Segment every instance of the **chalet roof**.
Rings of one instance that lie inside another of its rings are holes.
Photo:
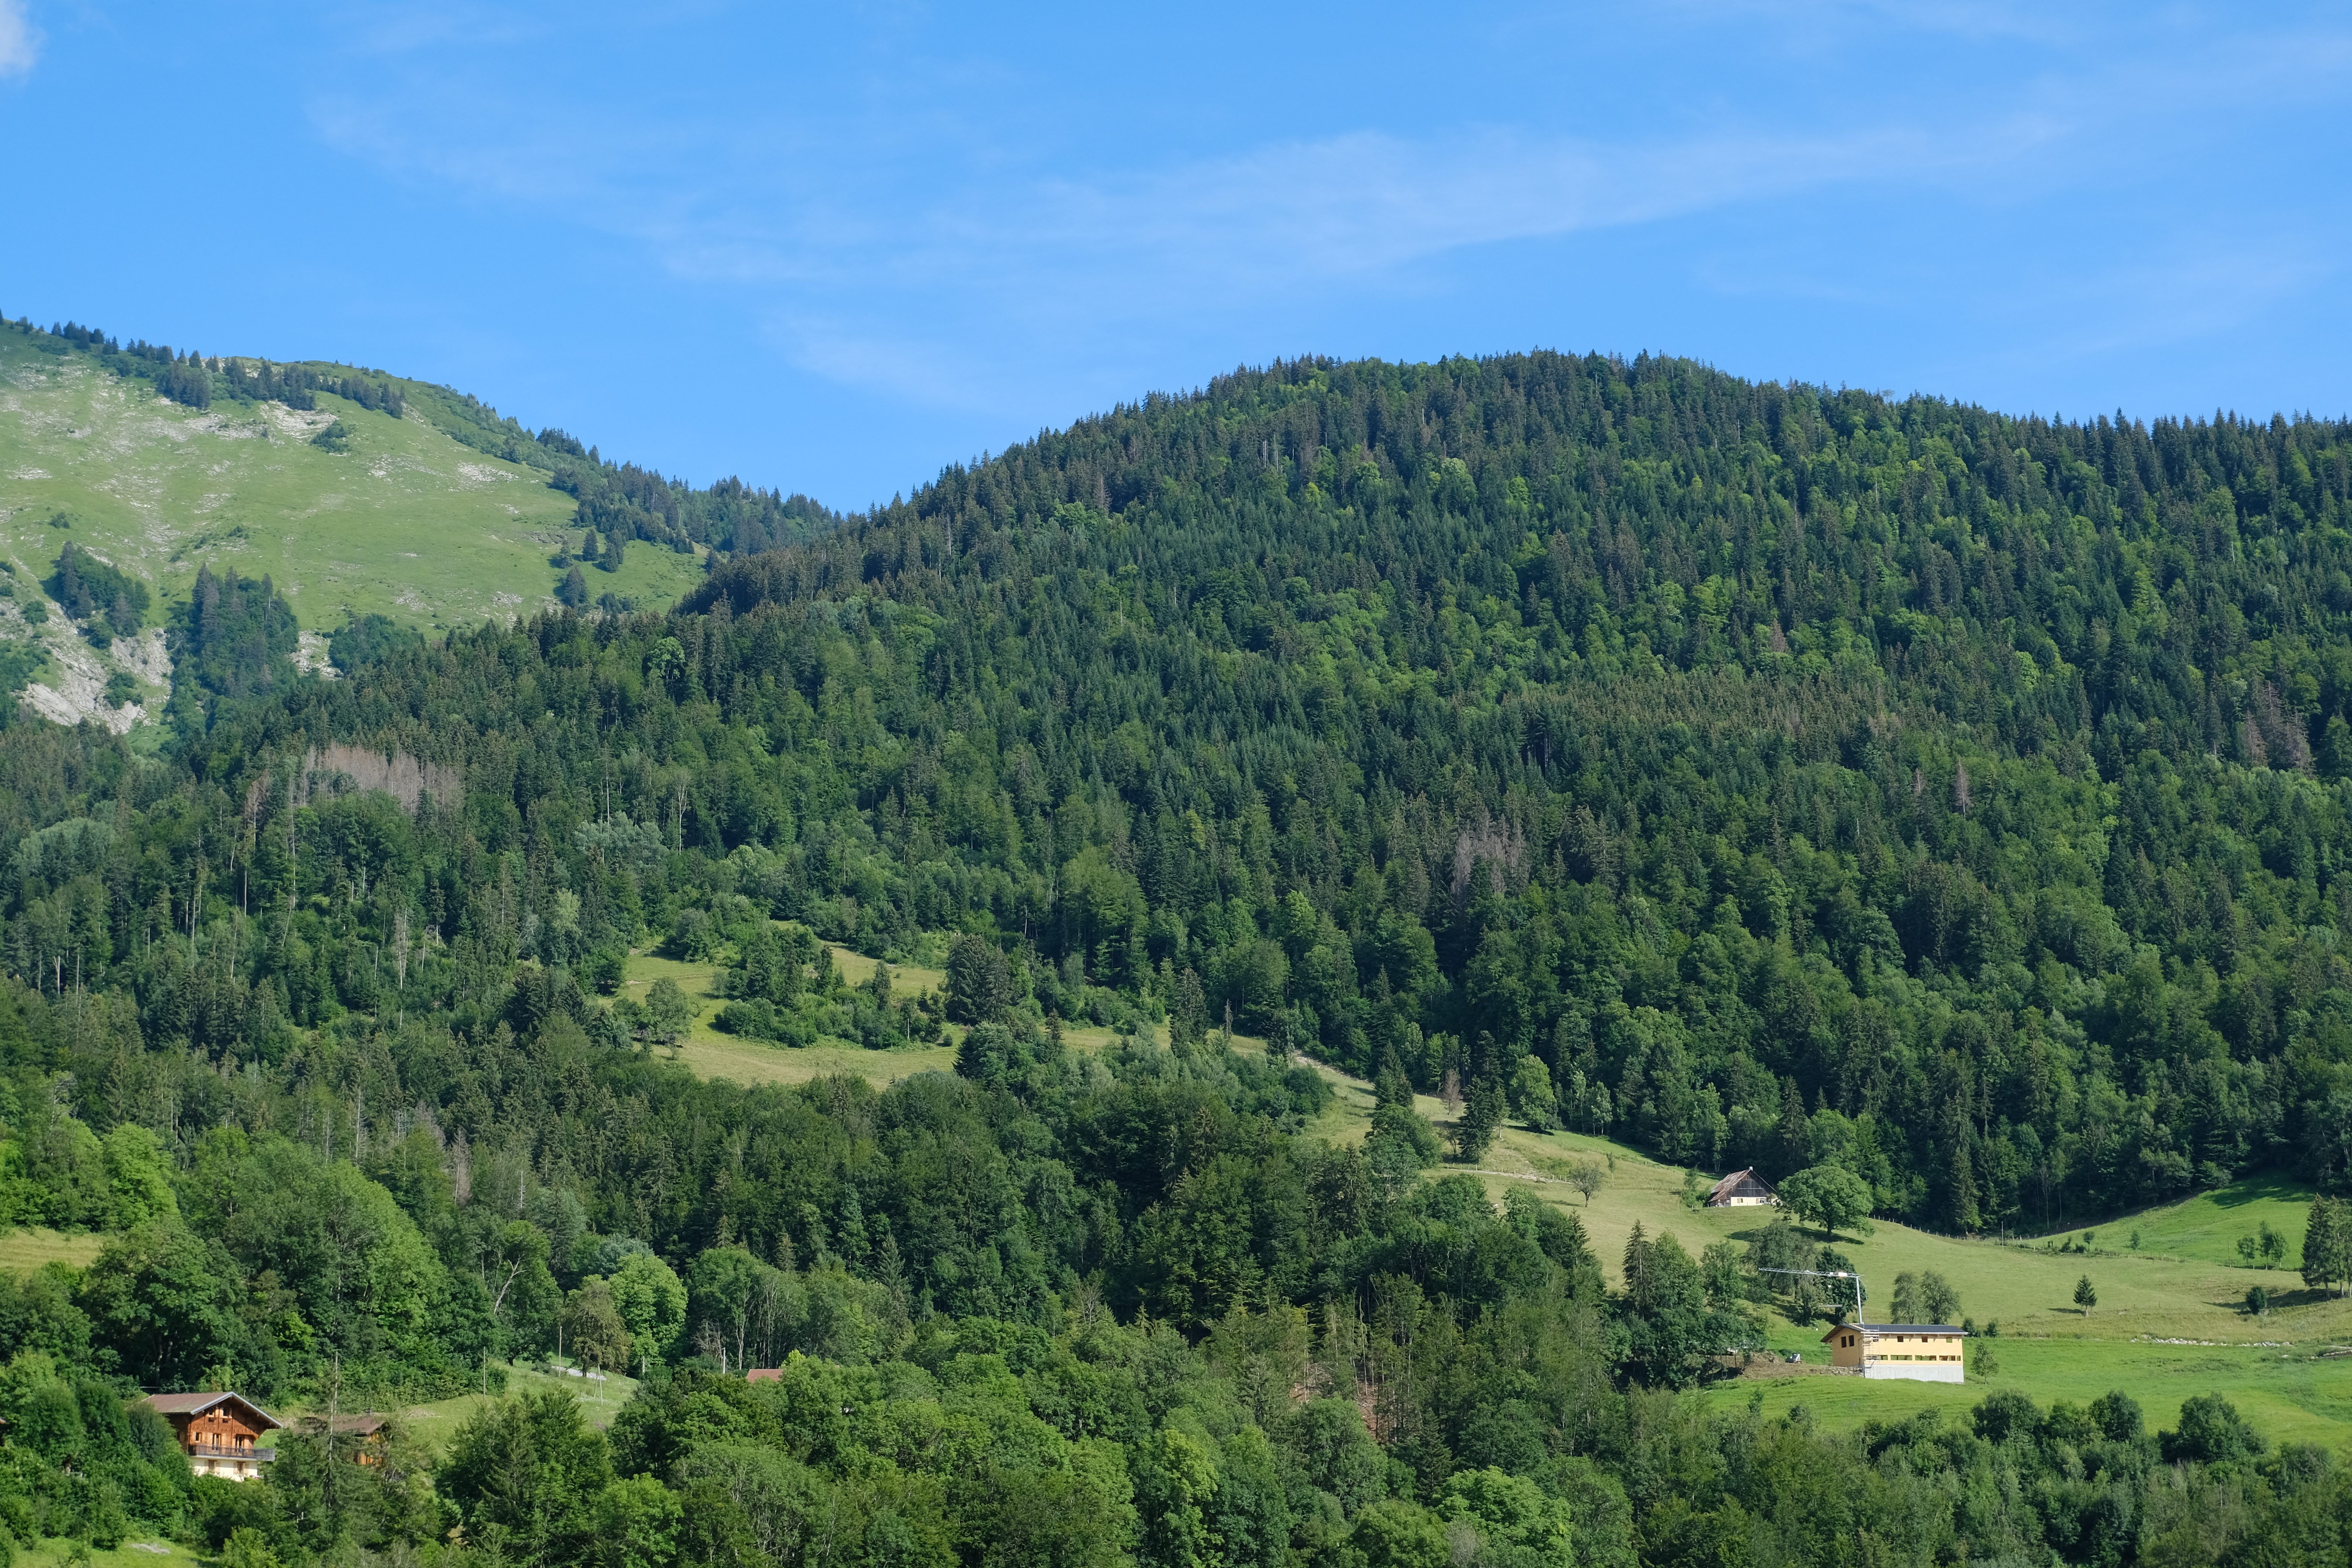
[[[1709,1204],[1719,1204],[1734,1196],[1757,1194],[1767,1196],[1777,1196],[1774,1189],[1759,1176],[1751,1167],[1728,1174],[1713,1185],[1708,1197]]]
[[[333,1432],[372,1436],[385,1426],[385,1417],[371,1413],[360,1415],[336,1416],[332,1424]]]
[[[1959,1326],[1945,1324],[1883,1324],[1864,1322],[1835,1324],[1822,1338],[1823,1343],[1842,1331],[1861,1331],[1867,1338],[1891,1334],[1903,1335],[1929,1335],[1968,1337],[1966,1330]]]
[[[283,1424],[249,1399],[234,1392],[158,1394],[146,1396],[142,1402],[166,1415],[202,1415],[226,1403],[234,1403],[250,1415],[257,1424],[267,1428],[280,1427]]]

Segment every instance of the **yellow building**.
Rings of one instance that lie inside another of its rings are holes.
[[[1964,1329],[1949,1324],[1839,1324],[1823,1336],[1822,1342],[1831,1348],[1833,1366],[1859,1368],[1866,1378],[1964,1383]]]

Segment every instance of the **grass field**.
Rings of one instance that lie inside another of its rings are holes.
[[[544,1374],[520,1365],[509,1369],[506,1398],[559,1388],[576,1398],[589,1425],[599,1429],[606,1427],[636,1391],[636,1380],[614,1373],[602,1383],[572,1376]],[[469,1415],[495,1400],[476,1394],[404,1408],[394,1413],[436,1454],[445,1451],[452,1436]]]
[[[923,1071],[953,1069],[957,1029],[949,1027],[946,1045],[880,1052],[839,1040],[796,1048],[727,1034],[713,1028],[712,1022],[723,1003],[712,992],[716,965],[666,959],[649,954],[632,954],[625,983],[629,994],[641,999],[655,980],[673,979],[700,1010],[678,1048],[677,1058],[698,1077],[749,1084],[768,1083],[793,1084],[842,1073],[864,1078],[878,1086]],[[946,977],[940,972],[911,965],[892,966],[894,994],[943,988]],[[869,980],[877,962],[837,945],[830,948],[835,966],[852,984]]]
[[[2352,1447],[2352,1362],[2315,1360],[2309,1350],[2253,1346],[2179,1346],[2084,1338],[2013,1341],[2005,1337],[1996,1342],[2000,1371],[1990,1378],[1952,1385],[1804,1375],[1737,1380],[1714,1385],[1704,1397],[1725,1405],[1738,1405],[1759,1394],[1764,1413],[1776,1415],[1800,1405],[1827,1426],[1903,1418],[1931,1407],[1963,1424],[1968,1411],[1995,1390],[2014,1389],[2044,1405],[2062,1398],[2080,1405],[2115,1389],[2137,1399],[2152,1429],[2176,1426],[2182,1400],[2209,1392],[2223,1394],[2272,1442],[2311,1442],[2342,1450]]]
[[[2179,1204],[2113,1221],[2097,1228],[2095,1247],[2101,1252],[2128,1250],[2131,1237],[2139,1237],[2139,1250],[2238,1266],[2237,1239],[2253,1234],[2265,1223],[2286,1238],[2288,1264],[2298,1262],[2312,1194],[2309,1189],[2278,1177],[2262,1176],[2196,1196]]]
[[[150,584],[149,626],[161,628],[168,605],[185,595],[201,563],[276,580],[306,632],[329,633],[354,614],[377,613],[428,631],[549,607],[562,574],[548,563],[577,510],[572,497],[546,487],[543,475],[457,445],[415,414],[397,420],[320,393],[317,413],[226,403],[197,412],[157,399],[143,382],[120,380],[86,354],[49,357],[13,332],[0,332],[0,555],[12,563],[18,602],[34,595],[68,540]],[[154,697],[168,676],[158,642],[99,655],[54,610],[37,631],[1,600],[0,638],[38,637],[52,656],[43,680],[59,706],[89,712],[110,672],[126,669]],[[621,573],[586,572],[592,593],[610,593],[663,608],[702,577],[702,560],[640,542],[628,548]],[[315,430],[338,418],[350,433],[349,452],[332,454],[309,444]]]
[[[1863,1275],[1874,1311],[1887,1298],[1897,1272],[1937,1269],[1960,1288],[1966,1315],[2000,1321],[2004,1334],[2128,1338],[2137,1334],[2234,1341],[2342,1337],[2352,1332],[2352,1304],[2321,1300],[2290,1271],[2232,1267],[2202,1258],[2100,1249],[2092,1255],[2052,1254],[2037,1246],[1948,1237],[1882,1220],[1869,1237],[1840,1237],[1837,1244]],[[1486,1163],[1493,1170],[1557,1177],[1577,1158],[1615,1162],[1588,1214],[1580,1196],[1555,1187],[1556,1200],[1584,1214],[1588,1232],[1605,1260],[1619,1258],[1635,1220],[1652,1234],[1671,1229],[1692,1253],[1717,1239],[1745,1240],[1769,1223],[1773,1211],[1755,1209],[1690,1210],[1680,1203],[1682,1172],[1602,1140],[1570,1134],[1536,1135],[1516,1128],[1504,1135]],[[2240,1307],[2248,1285],[2260,1281],[2285,1303],[2257,1325]],[[2071,1301],[2074,1285],[2085,1274],[2094,1280],[2100,1304],[2087,1315]],[[2157,1211],[2141,1222],[2144,1229],[2158,1225],[2170,1211]]]
[[[49,1262],[59,1261],[79,1268],[95,1260],[103,1245],[104,1237],[91,1233],[66,1234],[37,1226],[0,1232],[0,1270],[19,1273],[30,1272]]]
[[[2352,1359],[2317,1360],[2325,1349],[2352,1342],[2352,1302],[2327,1300],[2286,1271],[2235,1267],[2234,1239],[2259,1212],[2282,1229],[2277,1212],[2295,1207],[2293,1190],[2259,1181],[2097,1228],[2091,1254],[2053,1254],[2034,1246],[1948,1237],[1881,1221],[1868,1237],[1840,1237],[1838,1245],[1863,1276],[1873,1310],[1883,1310],[1897,1272],[1938,1270],[1961,1291],[1963,1315],[2000,1322],[2000,1338],[1970,1344],[1972,1356],[1990,1345],[1999,1369],[1990,1379],[1952,1385],[1794,1375],[1717,1384],[1708,1398],[1739,1403],[1759,1390],[1768,1412],[1800,1404],[1832,1425],[1898,1417],[1929,1406],[1965,1411],[1994,1388],[2015,1388],[2045,1404],[2057,1397],[2083,1402],[2116,1387],[2133,1394],[2157,1425],[2171,1425],[2184,1398],[2210,1392],[2225,1394],[2273,1440],[2308,1441],[2352,1450]],[[1489,1170],[1557,1176],[1577,1159],[1614,1163],[1591,1205],[1566,1188],[1543,1184],[1546,1197],[1580,1215],[1612,1278],[1635,1222],[1652,1235],[1669,1231],[1693,1254],[1717,1239],[1746,1240],[1770,1221],[1770,1210],[1691,1210],[1681,1203],[1682,1172],[1601,1139],[1509,1130],[1486,1162]],[[1797,1324],[1768,1309],[1768,1346],[1822,1361],[1823,1324]],[[2240,1306],[2248,1284],[2261,1280],[2283,1304],[2257,1321]],[[2072,1304],[2074,1282],[2088,1274],[2100,1301],[2088,1314]],[[2143,1250],[2111,1249],[2138,1228]],[[1512,1175],[1485,1178],[1497,1196]],[[2157,1237],[2172,1251],[2148,1250]]]
[[[86,1548],[86,1554],[77,1554],[76,1543],[66,1538],[45,1538],[30,1545],[18,1544],[15,1549],[13,1563],[37,1568],[60,1568],[69,1562],[88,1563],[93,1568],[153,1568],[154,1564],[174,1563],[195,1563],[205,1560],[195,1552],[158,1534],[132,1534],[113,1551]]]

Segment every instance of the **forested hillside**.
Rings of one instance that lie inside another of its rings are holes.
[[[1933,401],[1740,383],[1686,362],[1536,356],[1414,366],[1298,362],[1081,422],[791,547],[737,557],[669,616],[556,615],[418,642],[356,639],[346,680],[274,675],[269,585],[209,573],[173,623],[190,676],[160,759],[101,731],[20,723],[0,734],[11,1084],[0,1163],[12,1217],[115,1233],[89,1271],[37,1277],[3,1303],[21,1410],[53,1379],[425,1398],[562,1337],[652,1382],[604,1445],[556,1408],[515,1405],[467,1430],[425,1501],[304,1502],[295,1468],[235,1508],[121,1437],[114,1507],[305,1554],[447,1539],[550,1563],[637,1540],[647,1562],[1465,1565],[1990,1559],[2344,1561],[2347,1489],[2325,1456],[2263,1447],[2218,1405],[2156,1439],[2127,1399],[1830,1437],[1801,1420],[1717,1422],[1662,1396],[1757,1339],[1740,1258],[1635,1236],[1612,1291],[1571,1212],[1423,1175],[1438,1151],[1409,1089],[1458,1097],[1464,1157],[1502,1116],[1612,1133],[1688,1167],[1850,1171],[1878,1214],[1950,1232],[2040,1231],[2280,1167],[2339,1191],[2352,1182],[2352,426],[2302,421],[2052,425]],[[959,1076],[760,1089],[697,1081],[656,1054],[676,1016],[613,994],[632,946],[722,964],[730,1027],[780,1043],[937,1037],[936,1010],[841,978],[813,935],[895,960],[947,933]],[[1289,1051],[1381,1079],[1382,1115],[1360,1149],[1305,1135],[1328,1090]],[[68,1521],[104,1501],[54,1477],[23,1484]],[[1123,1043],[1089,1056],[1061,1037],[1091,1021]],[[806,1356],[756,1390],[719,1374]]]
[[[1937,404],[1737,384],[1686,364],[1539,359],[1423,368],[1297,365],[1094,421],[939,483],[824,542],[726,568],[675,619],[541,622],[413,653],[346,689],[312,690],[190,742],[226,813],[296,737],[366,741],[461,769],[473,840],[528,883],[508,923],[553,932],[558,892],[583,900],[576,933],[519,949],[557,961],[740,900],[877,952],[940,926],[996,939],[1038,1014],[1224,1016],[1369,1074],[1390,1055],[1424,1089],[1497,1083],[1518,1103],[1704,1166],[1852,1164],[1885,1211],[1949,1230],[2037,1226],[2168,1197],[2274,1162],[2337,1182],[2352,1152],[2340,918],[2352,618],[2344,521],[2352,444],[2340,426],[2049,426]],[[623,814],[677,852],[658,892],[588,868]],[[415,893],[421,917],[452,935],[477,930],[450,848]],[[283,791],[253,800],[262,839]]]

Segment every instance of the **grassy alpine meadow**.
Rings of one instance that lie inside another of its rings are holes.
[[[551,608],[563,574],[550,557],[581,543],[572,496],[548,487],[545,473],[458,445],[415,409],[398,419],[320,391],[316,411],[226,400],[198,411],[160,398],[145,381],[119,378],[87,354],[44,354],[26,337],[0,333],[0,546],[19,603],[34,598],[68,542],[150,584],[149,627],[161,627],[202,566],[274,579],[306,631],[328,634],[352,616],[375,613],[428,632]],[[704,559],[640,542],[626,548],[620,571],[584,570],[591,595],[612,594],[650,609],[666,606],[704,576]],[[0,636],[38,636],[58,659],[79,643],[59,614],[37,629],[14,612],[0,615]],[[168,668],[97,657],[155,687]],[[312,438],[340,423],[347,450],[323,450]]]

